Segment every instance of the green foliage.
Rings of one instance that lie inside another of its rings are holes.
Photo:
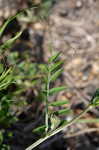
[[[68,104],[70,102],[67,100],[61,100],[59,101],[60,100],[49,103],[49,106],[61,106],[65,104]]]
[[[93,105],[95,106],[99,106],[99,97],[95,97],[93,100]]]
[[[91,104],[94,106],[99,106],[99,89],[96,89],[96,90],[91,100]]]
[[[4,130],[0,130],[0,149],[3,150],[10,150],[10,149],[9,145],[3,143],[4,137]]]
[[[10,39],[6,41],[1,45],[0,46],[0,52],[4,51],[6,49],[10,48],[11,46],[15,41],[15,40],[19,38],[22,33],[22,31],[21,31],[19,32],[15,35],[15,36]],[[0,39],[2,36],[4,31],[8,24],[12,21],[18,16],[22,13],[21,12],[15,15],[16,16],[11,17],[6,21],[2,27],[0,27]]]
[[[2,150],[6,150],[4,149],[9,150],[10,148],[10,146],[6,144],[6,145],[3,143],[5,138],[5,132],[7,131],[4,129],[10,127],[12,123],[13,123],[18,119],[15,116],[13,111],[12,108],[14,104],[14,94],[11,92],[9,92],[9,85],[11,88],[12,83],[15,84],[16,77],[14,75],[14,71],[15,67],[9,67],[9,70],[7,65],[5,68],[5,65],[1,59],[0,61],[0,149]],[[0,46],[0,55],[2,55],[2,58],[5,52],[4,50],[8,49],[15,41],[20,36],[22,32],[19,32],[16,36],[6,41],[1,45]],[[4,31],[8,24],[20,14],[18,14],[15,16],[10,18],[6,21],[2,27],[0,27],[0,37],[2,37]]]
[[[60,115],[67,115],[71,113],[71,110],[68,108],[60,110],[59,110],[55,112],[55,114]]]
[[[59,52],[49,58],[48,62],[50,63],[54,63],[53,62],[55,63],[57,60],[58,58],[59,60],[59,56],[61,55],[61,52]],[[52,66],[56,66],[56,64],[52,64],[54,65]],[[59,62],[58,61],[58,63],[59,63]],[[63,63],[63,62],[62,61],[62,63]]]
[[[10,48],[11,46],[15,41],[17,39],[21,36],[22,32],[21,30],[20,32],[19,32],[12,38],[6,41],[5,42],[5,43],[0,46],[0,50],[4,50]]]
[[[5,57],[5,54],[7,54],[6,60],[7,61],[7,65],[5,68],[5,62],[3,65],[3,59],[0,63],[0,106],[0,128],[1,126],[0,133],[2,128],[4,131],[0,136],[0,149],[4,150],[9,148],[9,146],[3,144],[5,138],[5,134],[2,134],[6,132],[6,128],[10,127],[11,125],[17,121],[16,113],[18,109],[22,110],[23,107],[27,107],[28,103],[27,98],[24,93],[25,93],[30,89],[34,90],[35,85],[36,87],[36,89],[35,90],[37,94],[37,98],[38,96],[40,101],[42,98],[38,91],[40,91],[39,90],[41,83],[41,79],[43,75],[42,73],[41,75],[41,70],[40,65],[36,63],[32,63],[30,59],[30,55],[24,52],[22,56],[25,59],[22,59],[20,55],[17,51],[11,52],[9,50],[14,42],[19,38],[22,33],[22,30],[15,35],[15,36],[10,39],[6,41],[1,45],[0,46],[0,51],[1,55]],[[11,24],[11,21],[21,14],[21,12],[15,16],[8,19],[5,23],[0,29],[0,36],[1,38],[3,34],[5,29],[10,22]],[[13,66],[8,68],[7,70],[8,66]],[[36,99],[35,97],[34,101]],[[6,52],[7,49],[7,53]]]
[[[0,64],[0,74],[3,73],[4,69],[4,68],[3,64]]]
[[[18,16],[21,14],[20,13],[16,14],[16,15],[11,17],[4,23],[2,27],[0,27],[0,39],[4,31],[8,24],[12,21]]]
[[[14,82],[13,74],[13,70],[14,69],[10,68],[6,71],[3,71],[3,72],[0,77],[0,91],[8,87],[10,84]]]
[[[12,99],[11,101],[12,95],[10,94],[11,95],[6,95],[2,94],[0,97],[1,101],[0,102],[0,124],[4,127],[9,127],[11,123],[15,121],[17,119],[12,115],[11,108],[11,107],[13,103]]]
[[[49,57],[48,64],[49,65],[45,66],[46,70],[45,68],[46,72],[46,76],[45,79],[46,77],[45,84],[45,90],[43,90],[44,93],[46,98],[44,99],[46,99],[45,114],[45,118],[46,132],[51,128],[52,128],[51,125],[49,127],[49,119],[51,123],[52,122],[51,119],[51,117],[49,117],[49,107],[48,109],[49,103],[49,96],[50,96],[61,91],[65,90],[66,88],[67,87],[63,86],[58,87],[50,88],[50,84],[56,80],[61,74],[63,69],[62,68],[63,61],[62,63],[62,60],[60,64],[59,57],[61,53],[58,53],[54,55],[50,58]]]
[[[49,106],[56,107],[58,107],[68,103],[68,100],[64,100],[63,102],[63,100],[54,102],[49,102],[49,100],[50,96],[54,95],[59,92],[62,91],[66,90],[67,88],[66,86],[52,87],[52,88],[50,87],[52,83],[56,81],[61,74],[63,69],[62,70],[63,61],[61,61],[59,60],[59,56],[61,55],[60,51],[59,53],[57,53],[51,57],[50,57],[48,61],[48,65],[44,64],[43,63],[40,67],[42,68],[42,72],[46,73],[45,74],[44,78],[43,82],[44,80],[44,84],[43,88],[44,87],[42,91],[45,97],[45,125],[43,125],[47,128],[45,128],[46,134],[49,131],[55,130],[56,126],[57,128],[61,122],[60,118],[59,117],[60,113],[61,115],[65,113],[66,114],[68,112],[67,109],[63,109],[57,112],[50,112]],[[37,130],[38,132],[38,129],[42,128],[42,126],[40,127],[38,127]]]
[[[51,82],[56,80],[60,75],[63,71],[62,67],[61,69],[57,70],[54,74],[53,73],[50,79]]]
[[[44,133],[46,127],[47,126],[43,125],[39,127],[38,127],[33,130],[34,131],[32,132],[37,134],[38,132],[38,134],[41,133],[39,134]]]
[[[61,86],[59,87],[51,88],[49,91],[49,95],[52,95],[61,91],[67,90],[66,89],[66,87],[65,86]]]
[[[11,98],[12,98],[11,94],[7,94],[7,93],[5,94],[4,90],[7,89],[7,88],[10,84],[14,82],[13,71],[13,70],[14,69],[10,68],[7,70],[3,71],[3,68],[1,67],[2,68],[1,71],[2,72],[0,76],[0,123],[1,129],[5,127],[5,128],[9,127],[11,123],[15,121],[16,119],[12,114],[11,109],[12,103]],[[3,144],[4,137],[3,135],[5,134],[3,134],[5,131],[2,132],[2,130],[0,130],[0,149],[5,150],[5,149],[9,150],[9,145],[7,145]]]
[[[39,139],[39,140],[27,148],[26,150],[30,150],[34,148],[52,136],[63,130],[67,127],[80,120],[81,117],[88,111],[95,106],[98,106],[99,104],[99,89],[97,89],[93,97],[92,98],[91,103],[87,106],[85,110],[81,112],[78,116],[73,119],[69,121],[60,120],[59,115],[63,115],[66,114],[66,115],[72,111],[69,108],[56,111],[52,112],[49,110],[49,106],[53,106],[54,107],[63,105],[67,103],[67,100],[62,101],[58,101],[50,103],[49,101],[49,97],[54,94],[58,92],[62,91],[66,89],[67,88],[63,86],[50,88],[50,86],[51,82],[55,81],[60,75],[62,71],[62,64],[64,63],[60,63],[59,60],[60,53],[58,53],[50,58],[48,62],[50,63],[46,66],[45,64],[43,67],[44,70],[46,70],[46,76],[44,82],[45,80],[45,89],[41,92],[43,92],[46,98],[45,99],[45,104],[46,102],[45,109],[45,125],[37,128],[38,130],[36,131],[41,132],[40,128],[44,127],[43,130],[43,132],[45,128],[46,133],[44,137]],[[50,119],[50,123],[49,121]],[[94,121],[96,121],[95,119]],[[57,64],[59,65],[56,65]]]
[[[54,66],[53,63],[50,68],[50,72],[53,72],[59,68],[63,63],[63,61],[59,61],[55,63],[54,62]]]

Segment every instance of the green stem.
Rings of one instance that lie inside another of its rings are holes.
[[[45,115],[45,120],[46,130],[46,134],[47,132],[49,127],[48,118],[49,120],[48,111],[48,102],[49,96],[49,92],[50,78],[50,72],[48,72],[47,86],[47,91],[46,98],[46,102]]]
[[[90,103],[83,112],[82,112],[76,117],[67,123],[58,128],[52,132],[49,132],[45,137],[40,139],[27,148],[26,150],[31,150],[36,147],[43,142],[49,138],[63,130],[67,127],[71,126],[73,124],[77,122],[75,121],[77,121],[87,112],[92,108],[92,106]]]

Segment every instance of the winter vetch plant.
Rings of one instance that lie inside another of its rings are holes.
[[[34,131],[40,131],[42,128],[45,129],[45,136],[41,138],[36,142],[34,143],[25,150],[31,150],[36,147],[43,142],[56,134],[68,127],[75,123],[87,112],[94,107],[99,105],[99,89],[97,90],[96,91],[89,104],[85,109],[85,110],[81,112],[78,116],[74,117],[72,120],[68,121],[63,121],[63,123],[57,115],[60,112],[65,112],[66,114],[66,110],[60,110],[56,113],[57,112],[49,112],[49,107],[50,105],[55,107],[56,106],[60,106],[68,102],[66,101],[68,100],[64,101],[58,101],[50,103],[49,102],[49,97],[54,94],[61,91],[67,89],[65,88],[67,87],[63,86],[58,87],[50,88],[50,84],[56,80],[59,77],[63,70],[62,67],[63,62],[59,60],[60,53],[57,53],[57,54],[51,57],[48,61],[48,65],[44,65],[43,68],[46,73],[44,80],[45,82],[45,90],[44,88],[43,92],[45,96],[45,125],[39,127]]]

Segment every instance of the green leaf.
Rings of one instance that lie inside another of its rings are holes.
[[[12,21],[19,15],[21,15],[19,14],[23,12],[21,12],[17,14],[16,15],[11,17],[6,21],[2,27],[0,27],[0,37],[1,37],[4,31],[8,24]]]
[[[7,88],[7,86],[11,83],[9,81],[0,85],[0,91],[6,88]]]
[[[92,105],[96,107],[97,106],[99,106],[99,97],[95,97],[93,100]]]
[[[10,47],[13,43],[14,41],[15,43],[15,40],[19,38],[21,36],[22,32],[21,30],[20,32],[19,32],[12,38],[6,41],[5,42],[5,43],[0,46],[0,50],[2,50]]]
[[[62,67],[61,69],[60,69],[53,74],[50,79],[50,83],[52,81],[55,81],[60,75],[63,71]]]
[[[0,129],[0,144],[1,146],[1,142],[2,144],[4,139],[2,138],[4,138],[3,133],[2,129],[1,131]]]
[[[60,68],[63,63],[63,61],[59,61],[55,63],[50,66],[49,71],[51,72],[56,71]]]
[[[8,74],[11,73],[12,73],[13,70],[11,66],[7,71],[4,71],[0,77],[0,82],[4,79],[5,79]]]
[[[60,115],[64,115],[72,112],[71,111],[71,110],[67,108],[68,109],[63,109],[55,112],[55,114]]]
[[[36,133],[40,133],[45,131],[46,126],[45,125],[41,125],[43,126],[40,126],[34,129],[33,132]]]
[[[47,73],[48,73],[48,66],[45,64],[40,64],[39,67],[42,72]]]
[[[3,64],[0,64],[0,74],[4,71],[4,67]]]
[[[11,80],[4,80],[4,81],[0,83],[0,90],[7,88],[7,86],[13,82],[11,78],[9,79]]]
[[[48,62],[51,63],[56,61],[59,56],[60,56],[61,52],[58,52],[58,53],[49,58]]]
[[[13,81],[12,68],[10,68],[6,71],[4,71],[0,77],[0,90],[5,89],[8,85],[12,83]]]
[[[65,104],[69,104],[69,101],[67,100],[59,100],[61,101],[56,101],[49,104],[49,106],[61,106]]]
[[[65,86],[61,86],[59,87],[53,88],[49,90],[49,94],[52,95],[52,94],[57,93],[59,92],[67,89]]]
[[[5,83],[8,82],[10,82],[12,79],[12,74],[8,74],[1,82],[0,84],[2,84],[0,86]]]

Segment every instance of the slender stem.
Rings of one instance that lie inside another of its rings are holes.
[[[46,132],[47,134],[49,124],[48,121],[49,118],[48,113],[48,105],[49,93],[50,79],[50,72],[48,70],[48,75],[47,84],[47,88],[46,101],[45,114],[45,122],[46,128]]]
[[[83,112],[82,112],[76,117],[67,123],[58,128],[52,132],[49,132],[45,137],[40,139],[27,148],[26,150],[31,150],[36,147],[43,142],[54,135],[65,129],[65,128],[70,126],[78,120],[87,112],[92,108],[92,106],[90,103]]]

